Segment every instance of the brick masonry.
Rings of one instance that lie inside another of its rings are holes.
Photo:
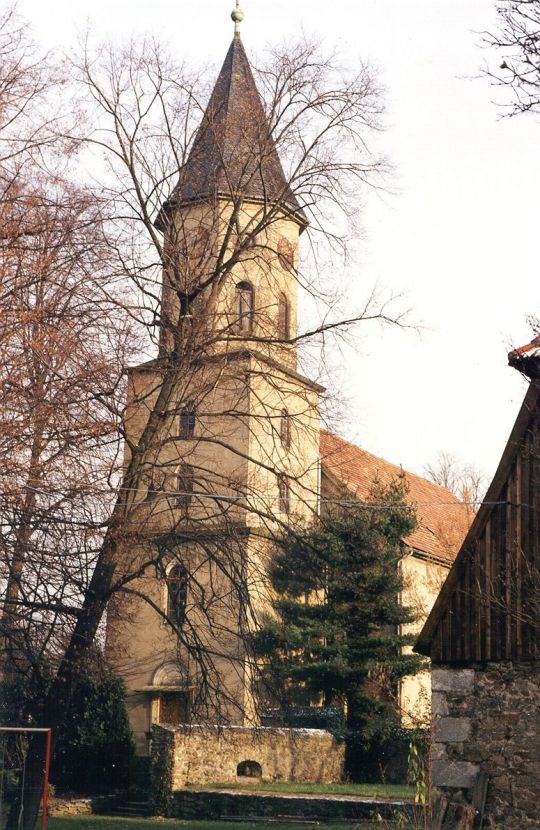
[[[465,798],[480,771],[488,774],[489,782],[484,827],[500,830],[514,830],[518,828],[539,827],[540,781],[540,666],[535,664],[490,663],[465,669],[439,667],[432,672],[433,694],[432,708],[434,717],[432,765],[432,779],[434,787],[453,799]]]

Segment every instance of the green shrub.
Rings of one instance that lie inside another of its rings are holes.
[[[52,780],[60,790],[91,794],[127,788],[135,749],[125,702],[125,687],[124,682],[105,667],[92,674],[88,673],[76,682],[73,696],[62,727],[57,736],[52,769]]]
[[[399,784],[409,784],[409,760],[411,744],[415,745],[419,752],[423,754],[428,752],[429,744],[429,729],[394,727],[387,736],[377,735],[367,743],[362,733],[348,732],[346,738],[346,767],[349,778],[354,782]]]
[[[285,725],[293,728],[316,729],[322,729],[328,731],[339,740],[343,739],[345,732],[345,718],[342,709],[336,706],[323,707],[307,706],[294,706],[286,709],[283,717]]]

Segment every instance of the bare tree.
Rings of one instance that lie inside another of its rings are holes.
[[[4,644],[3,671],[12,673],[20,656],[27,668],[30,649],[38,667],[36,644],[51,646],[51,633],[45,624],[44,612],[55,613],[50,624],[59,628],[63,614],[74,615],[67,596],[83,588],[101,532],[111,465],[116,453],[118,418],[107,404],[115,400],[121,382],[128,329],[119,318],[118,310],[108,302],[96,278],[102,264],[95,238],[95,210],[81,194],[57,187],[57,203],[46,204],[47,195],[35,190],[20,195],[10,212],[17,240],[5,240],[1,250],[0,327],[2,389],[0,443],[3,462],[0,491],[0,512],[2,525],[1,562],[7,581],[1,623]],[[4,210],[4,229],[9,224]]]
[[[440,451],[434,463],[425,465],[424,470],[427,477],[436,483],[452,492],[466,505],[471,516],[477,511],[481,503],[486,487],[486,481],[485,474],[472,464],[462,462],[449,452]]]
[[[499,26],[495,31],[483,34],[486,44],[496,49],[501,56],[501,63],[498,71],[489,71],[488,75],[499,85],[506,89],[510,94],[509,110],[511,114],[527,112],[538,112],[540,102],[540,0],[498,0],[496,6],[499,19]]]
[[[79,665],[96,639],[107,607],[116,627],[133,626],[147,608],[165,623],[163,638],[197,683],[196,712],[215,722],[229,722],[246,702],[245,688],[257,675],[243,636],[255,626],[267,593],[266,566],[274,537],[284,526],[304,527],[318,509],[318,386],[297,374],[297,347],[363,320],[400,321],[387,305],[377,306],[372,295],[344,321],[322,281],[323,264],[347,256],[346,234],[358,190],[377,181],[386,165],[369,150],[368,138],[380,125],[380,93],[367,67],[349,77],[312,45],[301,43],[276,53],[256,72],[265,105],[250,90],[250,74],[236,38],[228,59],[240,62],[249,94],[238,101],[241,129],[224,134],[218,87],[208,104],[205,82],[171,61],[155,43],[131,44],[124,50],[87,51],[73,70],[87,108],[80,131],[62,129],[58,145],[72,152],[72,166],[79,179],[90,168],[95,178],[78,191],[49,178],[44,191],[56,197],[39,205],[27,247],[6,249],[7,304],[23,284],[24,302],[14,306],[2,343],[12,394],[5,448],[17,474],[14,493],[5,481],[7,544],[4,565],[10,587],[4,609],[4,635],[9,641],[12,667],[18,655],[35,681],[45,653],[52,666],[52,681],[43,684],[42,710],[31,714],[54,728],[65,715]],[[140,357],[158,345],[158,355],[128,371],[128,403],[124,412],[120,367],[132,326],[147,340]],[[319,315],[299,330],[296,291],[308,293]],[[299,266],[295,241],[302,229],[307,267]],[[39,778],[39,758],[31,753],[27,776]],[[25,827],[32,828],[38,803],[27,804]],[[20,318],[29,324],[24,344],[16,340]],[[123,461],[117,457],[118,439],[127,447]],[[119,636],[109,643],[110,654],[123,642]],[[19,424],[25,423],[24,441],[17,443]],[[13,380],[23,369],[29,383]],[[223,683],[225,664],[232,680]]]

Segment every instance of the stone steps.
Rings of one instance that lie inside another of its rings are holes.
[[[124,801],[122,802],[117,802],[109,811],[110,814],[115,816],[136,818],[134,817],[148,817],[152,815],[152,809],[149,801]]]

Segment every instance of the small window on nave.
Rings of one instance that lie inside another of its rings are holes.
[[[244,281],[237,284],[236,289],[236,328],[239,333],[249,333],[253,332],[254,316],[255,292],[253,286],[248,282]]]
[[[278,321],[277,319],[278,337],[281,340],[288,340],[290,337],[290,311],[288,299],[284,293],[280,293],[278,300]]]

